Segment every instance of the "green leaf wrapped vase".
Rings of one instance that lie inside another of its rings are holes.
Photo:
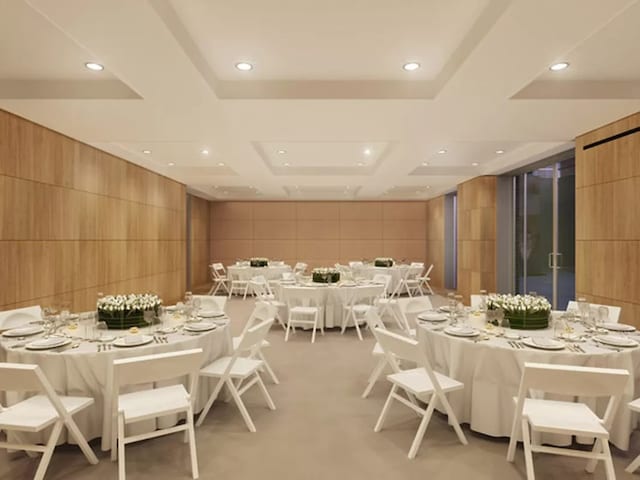
[[[162,302],[156,294],[145,294],[113,295],[100,298],[97,303],[98,320],[106,323],[108,329],[128,329],[132,327],[143,327],[149,325],[145,320],[145,312],[151,312],[154,316]]]
[[[551,306],[547,299],[539,296],[525,295],[500,294],[488,296],[487,305],[488,310],[496,310],[501,309],[504,313],[504,317],[509,320],[510,328],[514,329],[529,330],[543,329],[548,328]]]
[[[374,259],[374,266],[377,267],[384,267],[389,268],[393,266],[395,261],[391,258],[385,257],[379,257]]]
[[[317,268],[312,271],[312,281],[315,283],[336,283],[340,281],[340,273],[338,270],[330,268]]]

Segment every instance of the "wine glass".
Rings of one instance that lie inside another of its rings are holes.
[[[586,299],[581,297],[577,299],[578,309],[580,316],[581,320],[586,323],[588,321],[590,314],[590,305],[586,300]]]
[[[598,327],[602,327],[603,325],[609,321],[609,311],[608,307],[604,306],[599,306],[597,310],[596,322],[596,326]]]

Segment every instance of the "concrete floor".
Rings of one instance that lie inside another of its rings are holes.
[[[268,338],[273,345],[265,352],[280,378],[280,385],[267,384],[278,410],[270,411],[254,388],[243,397],[258,431],[250,434],[233,403],[216,402],[204,424],[196,431],[201,479],[221,480],[268,479],[300,479],[309,480],[339,478],[352,480],[391,479],[415,479],[446,480],[458,478],[519,480],[525,478],[523,453],[519,447],[514,465],[505,461],[507,439],[493,439],[464,429],[469,441],[469,446],[462,446],[442,415],[434,416],[415,460],[407,460],[407,453],[419,421],[409,410],[397,404],[388,417],[386,427],[380,434],[372,431],[389,389],[385,382],[380,382],[366,401],[360,396],[374,363],[370,353],[374,342],[370,333],[365,332],[365,341],[359,342],[353,330],[341,335],[338,330],[331,330],[311,344],[310,333],[300,331],[285,344],[282,327],[273,326]],[[129,479],[189,479],[190,475],[188,450],[180,434],[146,441],[127,446],[127,474]],[[65,445],[56,449],[46,476],[48,480],[92,480],[117,478],[117,464],[109,461],[108,452],[99,452],[99,441],[92,441],[92,445],[101,460],[97,466],[90,466],[76,447]],[[605,479],[604,470],[600,465],[594,474],[585,473],[583,460],[539,454],[534,459],[538,479]],[[10,458],[0,450],[0,479],[31,479],[38,462],[19,453]],[[253,301],[233,299],[227,304],[234,334],[239,333],[253,306]],[[634,434],[630,452],[613,451],[618,479],[639,478],[624,472],[624,468],[640,450],[640,435]]]

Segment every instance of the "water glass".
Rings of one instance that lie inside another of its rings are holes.
[[[597,308],[596,325],[597,327],[601,327],[606,323],[608,323],[609,319],[609,311],[608,307],[604,306],[601,306]]]
[[[585,298],[578,298],[577,301],[579,314],[581,319],[583,322],[587,322],[589,318],[590,314],[590,305],[586,300]]]

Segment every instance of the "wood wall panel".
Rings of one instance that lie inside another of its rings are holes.
[[[189,195],[188,200],[190,203],[189,215],[190,213],[190,235],[189,239],[190,245],[190,288],[195,291],[200,287],[210,282],[210,275],[208,266],[211,262],[210,255],[210,223],[209,201],[193,195]]]
[[[496,199],[497,177],[493,176],[481,176],[460,184],[457,191],[458,241],[457,290],[468,303],[470,294],[478,292],[482,289],[489,291],[496,291]]]
[[[258,256],[284,260],[291,264],[302,260],[312,267],[332,265],[365,258],[372,259],[377,256],[392,256],[398,260],[425,261],[426,223],[427,213],[425,202],[319,202],[212,202],[210,229],[212,260],[221,261],[227,265],[239,258]]]
[[[74,310],[94,309],[97,292],[122,293],[155,291],[167,302],[172,302],[182,297],[185,287],[185,190],[183,185],[118,158],[4,111],[0,110],[0,279],[0,310],[37,304],[42,305],[70,301]]]
[[[584,146],[622,133],[640,127],[640,112],[576,138],[576,296],[582,296],[595,303],[621,306],[622,310],[620,321],[640,326],[640,210],[637,206],[640,202],[640,132],[620,137],[585,150]]]
[[[434,267],[430,275],[432,288],[437,289],[444,289],[445,284],[444,280],[445,264],[445,196],[439,196],[428,201],[426,205],[427,213],[427,237],[426,244],[427,246],[426,257],[429,264],[433,263]]]

